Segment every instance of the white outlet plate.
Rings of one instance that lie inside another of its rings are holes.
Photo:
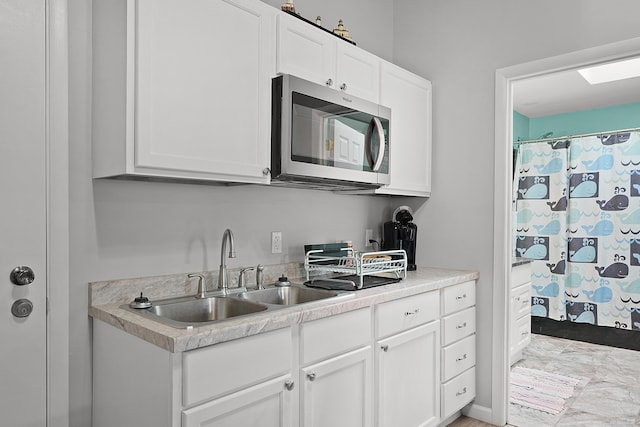
[[[372,247],[372,243],[369,241],[373,239],[373,230],[371,229],[366,229],[365,232],[365,247]]]
[[[272,232],[271,233],[271,253],[274,254],[282,253],[282,232],[278,231],[274,231]]]

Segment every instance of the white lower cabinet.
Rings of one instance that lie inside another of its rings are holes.
[[[442,289],[442,347],[441,372],[442,376],[441,397],[441,420],[445,420],[461,409],[475,398],[476,330],[475,289],[475,281],[470,281]]]
[[[435,426],[439,420],[440,349],[439,322],[435,321],[430,323],[378,341],[377,387],[377,402],[376,409],[378,426],[398,427],[405,426]]]
[[[299,384],[303,384],[301,399],[301,425],[307,427],[337,426],[366,427],[371,425],[372,401],[371,402],[372,362],[371,346],[367,346],[358,350],[341,355],[301,369]]]
[[[512,365],[522,358],[522,352],[527,347],[531,340],[531,263],[524,263],[519,265],[512,267],[511,282],[510,309],[509,339],[510,355],[510,364]]]
[[[93,379],[93,427],[100,427],[228,427],[245,426],[288,427],[292,426],[315,427],[349,426],[408,427],[438,425],[475,398],[475,282],[471,281],[439,290],[434,290],[251,336],[180,353],[172,353],[98,320],[94,320]]]
[[[289,389],[294,385],[290,375],[271,380],[202,405],[182,411],[182,427],[202,427],[207,426],[228,427],[249,426],[272,427],[292,427],[292,394]]]

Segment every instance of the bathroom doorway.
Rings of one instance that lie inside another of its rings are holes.
[[[496,75],[495,145],[494,210],[494,308],[494,325],[509,324],[509,296],[511,276],[512,246],[512,204],[511,199],[512,187],[513,160],[512,155],[513,115],[515,91],[536,79],[556,76],[571,70],[640,56],[640,39],[633,39],[598,47],[497,70]],[[494,342],[494,373],[493,378],[495,386],[493,391],[494,401],[504,406],[494,408],[497,414],[504,414],[504,422],[508,422],[510,364],[509,359],[509,326],[507,325],[502,342]]]

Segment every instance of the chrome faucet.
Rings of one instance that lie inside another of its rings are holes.
[[[256,289],[259,290],[265,289],[263,285],[263,275],[264,267],[260,264],[258,264],[256,268]]]
[[[229,251],[228,258],[235,258],[236,256],[234,248],[234,240],[232,231],[230,229],[226,229],[223,234],[221,247],[220,268],[219,266],[218,288],[223,291],[223,295],[226,295],[228,291],[228,277],[225,256],[227,241],[229,241]]]

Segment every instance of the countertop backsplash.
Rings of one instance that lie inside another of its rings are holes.
[[[205,278],[207,291],[217,290],[218,270],[214,271],[194,272],[158,276],[111,280],[89,283],[89,306],[113,303],[129,303],[142,293],[151,300],[169,298],[193,294],[197,293],[198,278],[190,278],[186,276],[191,273],[202,274]],[[280,276],[284,275],[290,279],[303,281],[306,276],[303,263],[288,263],[286,264],[265,265],[263,272],[263,282],[265,286],[275,283]],[[233,288],[238,286],[239,273],[244,267],[239,268],[228,268],[229,282],[229,287]],[[249,289],[256,288],[255,269],[245,272],[245,286]]]

